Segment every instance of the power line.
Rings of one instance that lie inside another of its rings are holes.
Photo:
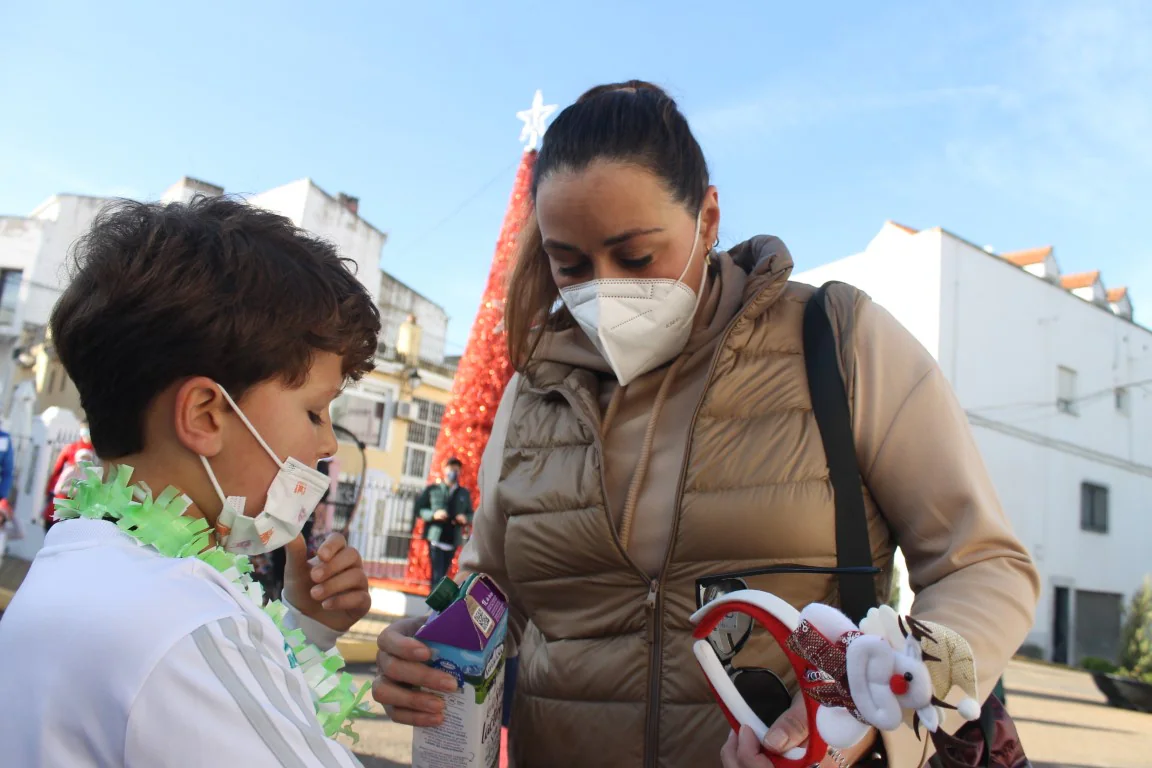
[[[1089,448],[1067,441],[1049,437],[1014,425],[986,418],[968,410],[966,414],[971,424],[989,429],[1048,448],[1148,477],[1152,477],[1152,466],[1136,462],[1111,454]]]
[[[495,175],[434,225],[423,232],[413,241],[417,243],[421,243],[450,221],[484,193],[498,181],[507,177],[508,172],[520,163],[520,159],[518,158],[503,168]],[[398,259],[416,249],[420,245],[415,245],[393,257]]]
[[[968,409],[968,413],[980,413],[1013,409],[1056,407],[1065,402],[1070,404],[1085,402],[1109,395],[1120,389],[1139,388],[1144,388],[1152,384],[1152,378],[1121,384],[1114,385],[1105,389],[1098,390],[1075,398],[1058,398],[1054,400],[1019,402]]]

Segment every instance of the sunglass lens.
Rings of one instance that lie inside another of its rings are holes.
[[[709,636],[709,641],[722,661],[728,661],[737,653],[750,634],[752,627],[752,618],[744,614],[734,612],[725,616]],[[741,579],[728,579],[710,584],[703,591],[701,598],[702,604],[707,604],[728,594],[748,588]]]
[[[767,724],[771,724],[791,706],[792,698],[786,686],[778,676],[766,669],[737,669],[732,674],[732,680],[739,693],[760,719]]]

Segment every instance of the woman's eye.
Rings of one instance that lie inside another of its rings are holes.
[[[651,254],[646,256],[634,259],[619,259],[620,264],[627,269],[639,270],[651,265],[653,258]]]
[[[591,265],[586,261],[575,265],[570,266],[560,267],[557,270],[558,274],[565,277],[576,277],[585,273]]]

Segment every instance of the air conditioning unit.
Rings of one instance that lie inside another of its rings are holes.
[[[396,411],[395,418],[405,421],[413,421],[416,416],[416,406],[411,402],[398,402],[396,405]]]

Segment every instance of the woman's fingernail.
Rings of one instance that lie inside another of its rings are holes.
[[[311,571],[311,576],[314,581],[321,581],[324,577],[324,572],[323,568],[316,568]]]
[[[310,593],[313,598],[318,599],[322,597],[324,593],[324,588],[318,585],[313,587],[310,591]]]
[[[764,742],[765,746],[777,752],[782,751],[786,745],[787,741],[787,737],[785,733],[779,730],[770,730],[766,735]]]
[[[322,608],[326,610],[330,610],[334,604],[334,599],[328,599],[321,603]]]

